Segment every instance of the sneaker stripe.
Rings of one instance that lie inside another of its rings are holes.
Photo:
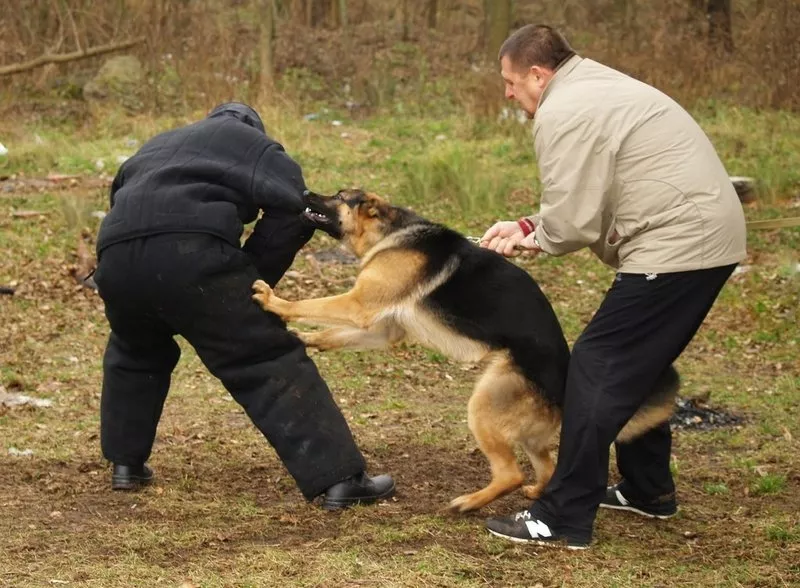
[[[618,489],[615,489],[615,495],[618,502],[623,506],[627,506],[629,505],[629,501],[624,497]]]
[[[527,520],[525,524],[529,533],[533,539],[540,538],[538,537],[547,538],[552,538],[552,533],[548,525],[543,522],[539,520],[531,521],[533,520]]]

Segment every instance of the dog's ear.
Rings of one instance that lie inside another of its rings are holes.
[[[373,204],[367,208],[366,213],[369,218],[374,218],[380,216],[381,212],[378,207],[377,205]]]

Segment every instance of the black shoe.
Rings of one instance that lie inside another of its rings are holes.
[[[667,519],[673,517],[677,512],[677,503],[673,494],[658,500],[644,502],[636,501],[625,497],[619,489],[619,484],[607,488],[606,496],[600,504],[601,507],[610,509],[630,511],[649,518]]]
[[[530,543],[547,546],[558,547],[565,547],[571,550],[584,550],[589,548],[589,542],[555,535],[547,524],[542,521],[533,519],[529,511],[525,510],[508,517],[500,517],[487,519],[486,526],[491,534],[519,543]]]
[[[120,465],[114,464],[112,475],[112,490],[137,490],[144,486],[149,485],[153,480],[153,472],[147,465],[134,466]]]
[[[395,487],[393,479],[387,475],[382,475],[370,477],[363,472],[355,476],[346,479],[328,488],[322,506],[326,510],[334,510],[360,504],[370,504],[382,499],[389,498],[394,495]]]

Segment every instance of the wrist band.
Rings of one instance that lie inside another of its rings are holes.
[[[534,232],[535,226],[533,222],[529,218],[523,217],[517,221],[517,222],[523,233],[523,235],[527,237],[530,233]]]

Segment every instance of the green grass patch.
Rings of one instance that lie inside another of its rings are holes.
[[[751,488],[753,493],[757,495],[761,495],[776,494],[782,492],[787,487],[787,481],[785,475],[775,474],[767,474],[756,479]]]

